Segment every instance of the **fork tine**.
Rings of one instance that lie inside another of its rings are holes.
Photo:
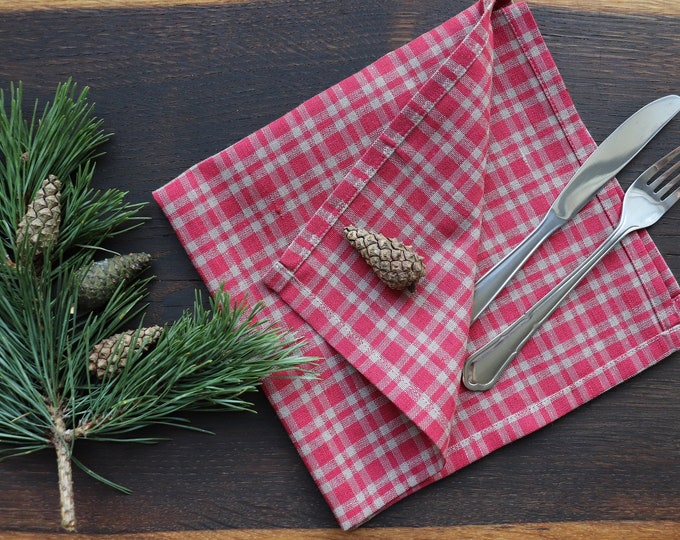
[[[648,185],[653,188],[654,193],[658,193],[664,189],[672,180],[668,180],[680,167],[680,160],[678,160],[660,174],[658,174],[656,178],[648,182]]]
[[[662,187],[668,178],[680,165],[680,161],[677,161],[671,165],[671,167],[665,170],[664,169],[668,164],[674,162],[680,155],[680,146],[679,146],[661,158],[646,170],[643,174],[645,183],[649,186],[656,192]],[[659,174],[662,170],[663,172]]]
[[[672,195],[675,195],[676,199],[680,195],[680,191],[677,189],[680,185],[680,174],[678,174],[665,184],[659,191],[658,195],[661,200],[664,201]],[[673,168],[677,170],[677,166]],[[680,163],[677,164],[680,165]]]
[[[656,173],[646,183],[660,201],[666,202],[666,199],[677,189],[680,178],[680,174],[677,174],[680,167],[680,159],[677,158],[680,156],[680,147],[678,147],[656,162],[650,169],[656,169]],[[671,205],[675,204],[676,200],[668,201]]]

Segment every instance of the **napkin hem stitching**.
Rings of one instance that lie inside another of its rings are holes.
[[[284,269],[289,276],[287,283],[295,282],[295,288],[306,295],[307,299],[318,309],[324,312],[329,321],[334,321],[338,328],[346,328],[349,332],[341,332],[344,337],[353,341],[361,351],[371,350],[371,345],[365,339],[337,316],[313,290],[296,278],[294,274],[288,269]],[[392,379],[399,387],[403,391],[408,394],[414,403],[425,401],[426,405],[436,412],[436,421],[443,426],[450,426],[451,419],[446,417],[439,406],[426,394],[422,392],[397,370],[397,377]],[[444,441],[432,439],[427,430],[422,428],[407,412],[401,411],[428,436],[443,455],[443,449],[447,447],[449,438],[449,430],[444,430],[447,435]],[[375,363],[381,365],[381,369],[386,373],[392,372],[394,366],[382,358],[382,355],[376,355],[372,359]],[[389,393],[381,392],[401,410],[401,407],[390,398]],[[296,312],[299,308],[293,308]],[[330,341],[329,345],[334,346]],[[363,374],[362,370],[357,371]],[[300,311],[304,311],[303,307]]]
[[[592,380],[613,369],[625,359],[633,359],[640,350],[647,348],[656,343],[661,342],[667,346],[663,355],[646,364],[641,368],[636,368],[635,372],[624,377],[595,395],[591,395],[579,404],[585,403],[594,399],[609,389],[622,383],[655,364],[661,361],[680,348],[677,344],[668,342],[666,338],[670,338],[680,331],[680,325],[676,325],[639,344],[624,355],[620,355],[566,386],[535,403],[530,404],[522,410],[502,418],[493,424],[471,435],[449,447],[444,455],[448,461],[454,453],[461,451],[482,440],[491,433],[498,432],[500,428],[513,426],[520,420],[528,415],[533,417],[535,413],[546,409],[546,405],[552,405],[560,398],[573,394],[580,388]],[[539,427],[544,427],[563,415],[567,414],[577,407],[578,405],[561,414],[558,414]],[[577,399],[581,400],[582,394],[578,394]],[[525,431],[520,427],[521,432]]]
[[[528,61],[541,86],[542,90],[548,101],[573,152],[580,164],[582,164],[588,156],[589,152],[583,158],[580,154],[583,146],[573,139],[574,134],[567,129],[567,110],[557,106],[552,93],[556,92],[568,96],[571,113],[575,112],[575,107],[566,87],[564,81],[560,78],[558,83],[549,84],[545,79],[543,71],[539,69],[536,63],[535,56],[531,53],[531,49],[524,36],[517,25],[516,17],[510,18],[507,14],[506,10],[502,10],[498,13],[502,14],[506,21],[512,29],[514,34],[521,46],[524,54]],[[512,4],[508,6],[508,10],[515,9],[522,15],[532,15],[525,1],[518,4]],[[557,70],[556,62],[547,48],[541,51],[543,54],[547,54],[550,59],[553,69]],[[577,122],[579,126],[579,130],[588,130],[579,118]],[[594,141],[589,137],[593,145]]]

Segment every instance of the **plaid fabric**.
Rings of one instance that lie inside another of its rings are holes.
[[[264,386],[269,398],[343,529],[356,527],[395,501],[552,421],[680,348],[679,287],[647,233],[635,233],[604,259],[523,349],[495,388],[483,393],[468,392],[459,382],[463,359],[531,306],[602,241],[618,219],[623,192],[614,180],[570,223],[548,240],[474,326],[469,324],[474,281],[536,226],[560,190],[596,146],[578,115],[527,6],[485,0],[384,57],[224,151],[200,163],[153,193],[211,291],[221,287],[266,302],[265,315],[281,321],[308,341],[306,353],[318,357],[317,380],[268,380]],[[427,273],[412,295],[388,290],[342,237],[342,229],[351,223],[404,239],[425,257]]]

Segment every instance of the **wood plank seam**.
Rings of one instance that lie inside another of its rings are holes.
[[[42,10],[79,9],[154,8],[182,6],[199,6],[240,4],[256,2],[260,0],[21,0],[0,2],[0,12],[36,11]],[[534,7],[538,6],[565,9],[583,12],[634,15],[645,15],[680,16],[680,3],[675,0],[601,0],[597,2],[590,0],[528,0],[529,6]]]

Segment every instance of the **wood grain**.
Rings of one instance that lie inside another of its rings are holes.
[[[213,431],[211,436],[157,427],[147,433],[170,439],[154,447],[83,442],[76,450],[79,459],[104,476],[134,490],[123,496],[76,470],[76,502],[82,535],[118,538],[346,538],[404,538],[417,537],[536,538],[677,538],[680,519],[680,400],[680,354],[670,358],[538,432],[512,444],[392,506],[351,536],[337,532],[334,518],[264,396],[254,395],[256,414],[191,414],[191,424]],[[471,3],[467,0],[276,0],[180,5],[176,2],[123,4],[106,0],[89,9],[24,9],[30,2],[0,2],[0,6],[23,6],[0,17],[0,89],[22,79],[27,102],[50,100],[56,84],[71,76],[81,85],[89,85],[97,113],[114,136],[97,168],[96,187],[127,189],[131,202],[147,202],[149,223],[108,247],[121,251],[150,250],[157,278],[150,292],[147,323],[170,322],[192,303],[194,289],[204,286],[150,192],[205,157],[228,146],[389,51],[451,17]],[[653,15],[660,3],[633,2],[648,9],[644,18],[552,7],[545,2],[529,3],[580,113],[596,141],[600,141],[636,109],[657,96],[680,91],[676,60],[680,57],[679,18]],[[54,455],[44,452],[0,463],[0,538],[60,538]],[[680,278],[680,208],[675,209],[650,231],[675,276]],[[680,124],[676,119],[619,177],[625,185],[650,162],[680,142]],[[622,14],[631,2],[592,3],[613,6]]]
[[[156,7],[225,5],[243,3],[252,3],[258,0],[6,0],[0,3],[0,12],[42,10],[71,9],[143,8]],[[582,12],[675,16],[680,14],[680,3],[675,0],[601,0],[597,1],[585,0],[527,0],[531,6],[557,7]]]
[[[8,1],[2,0],[0,4],[0,12],[11,12],[45,10],[94,9],[123,9],[158,8],[184,6],[219,6],[257,2],[259,0],[12,0]]]
[[[619,540],[626,538],[637,540],[676,540],[680,535],[680,523],[670,521],[629,521],[631,522],[534,523],[517,525],[511,524],[483,526],[427,527],[412,528],[400,527],[378,529],[374,528],[366,528],[355,530],[350,533],[320,529],[253,529],[218,531],[203,530],[199,531],[162,532],[135,534],[97,535],[97,540],[105,540],[109,538],[116,540],[320,540],[399,540],[403,539],[434,540],[459,539],[494,540],[519,540],[576,539]],[[65,536],[57,534],[15,533],[11,536],[13,540],[62,540]],[[89,535],[74,534],[68,536],[69,540],[87,540],[93,537]]]
[[[565,9],[581,12],[639,15],[647,16],[651,15],[676,16],[680,13],[680,4],[675,0],[601,0],[597,1],[581,0],[527,0],[528,4],[533,7],[545,7]]]

